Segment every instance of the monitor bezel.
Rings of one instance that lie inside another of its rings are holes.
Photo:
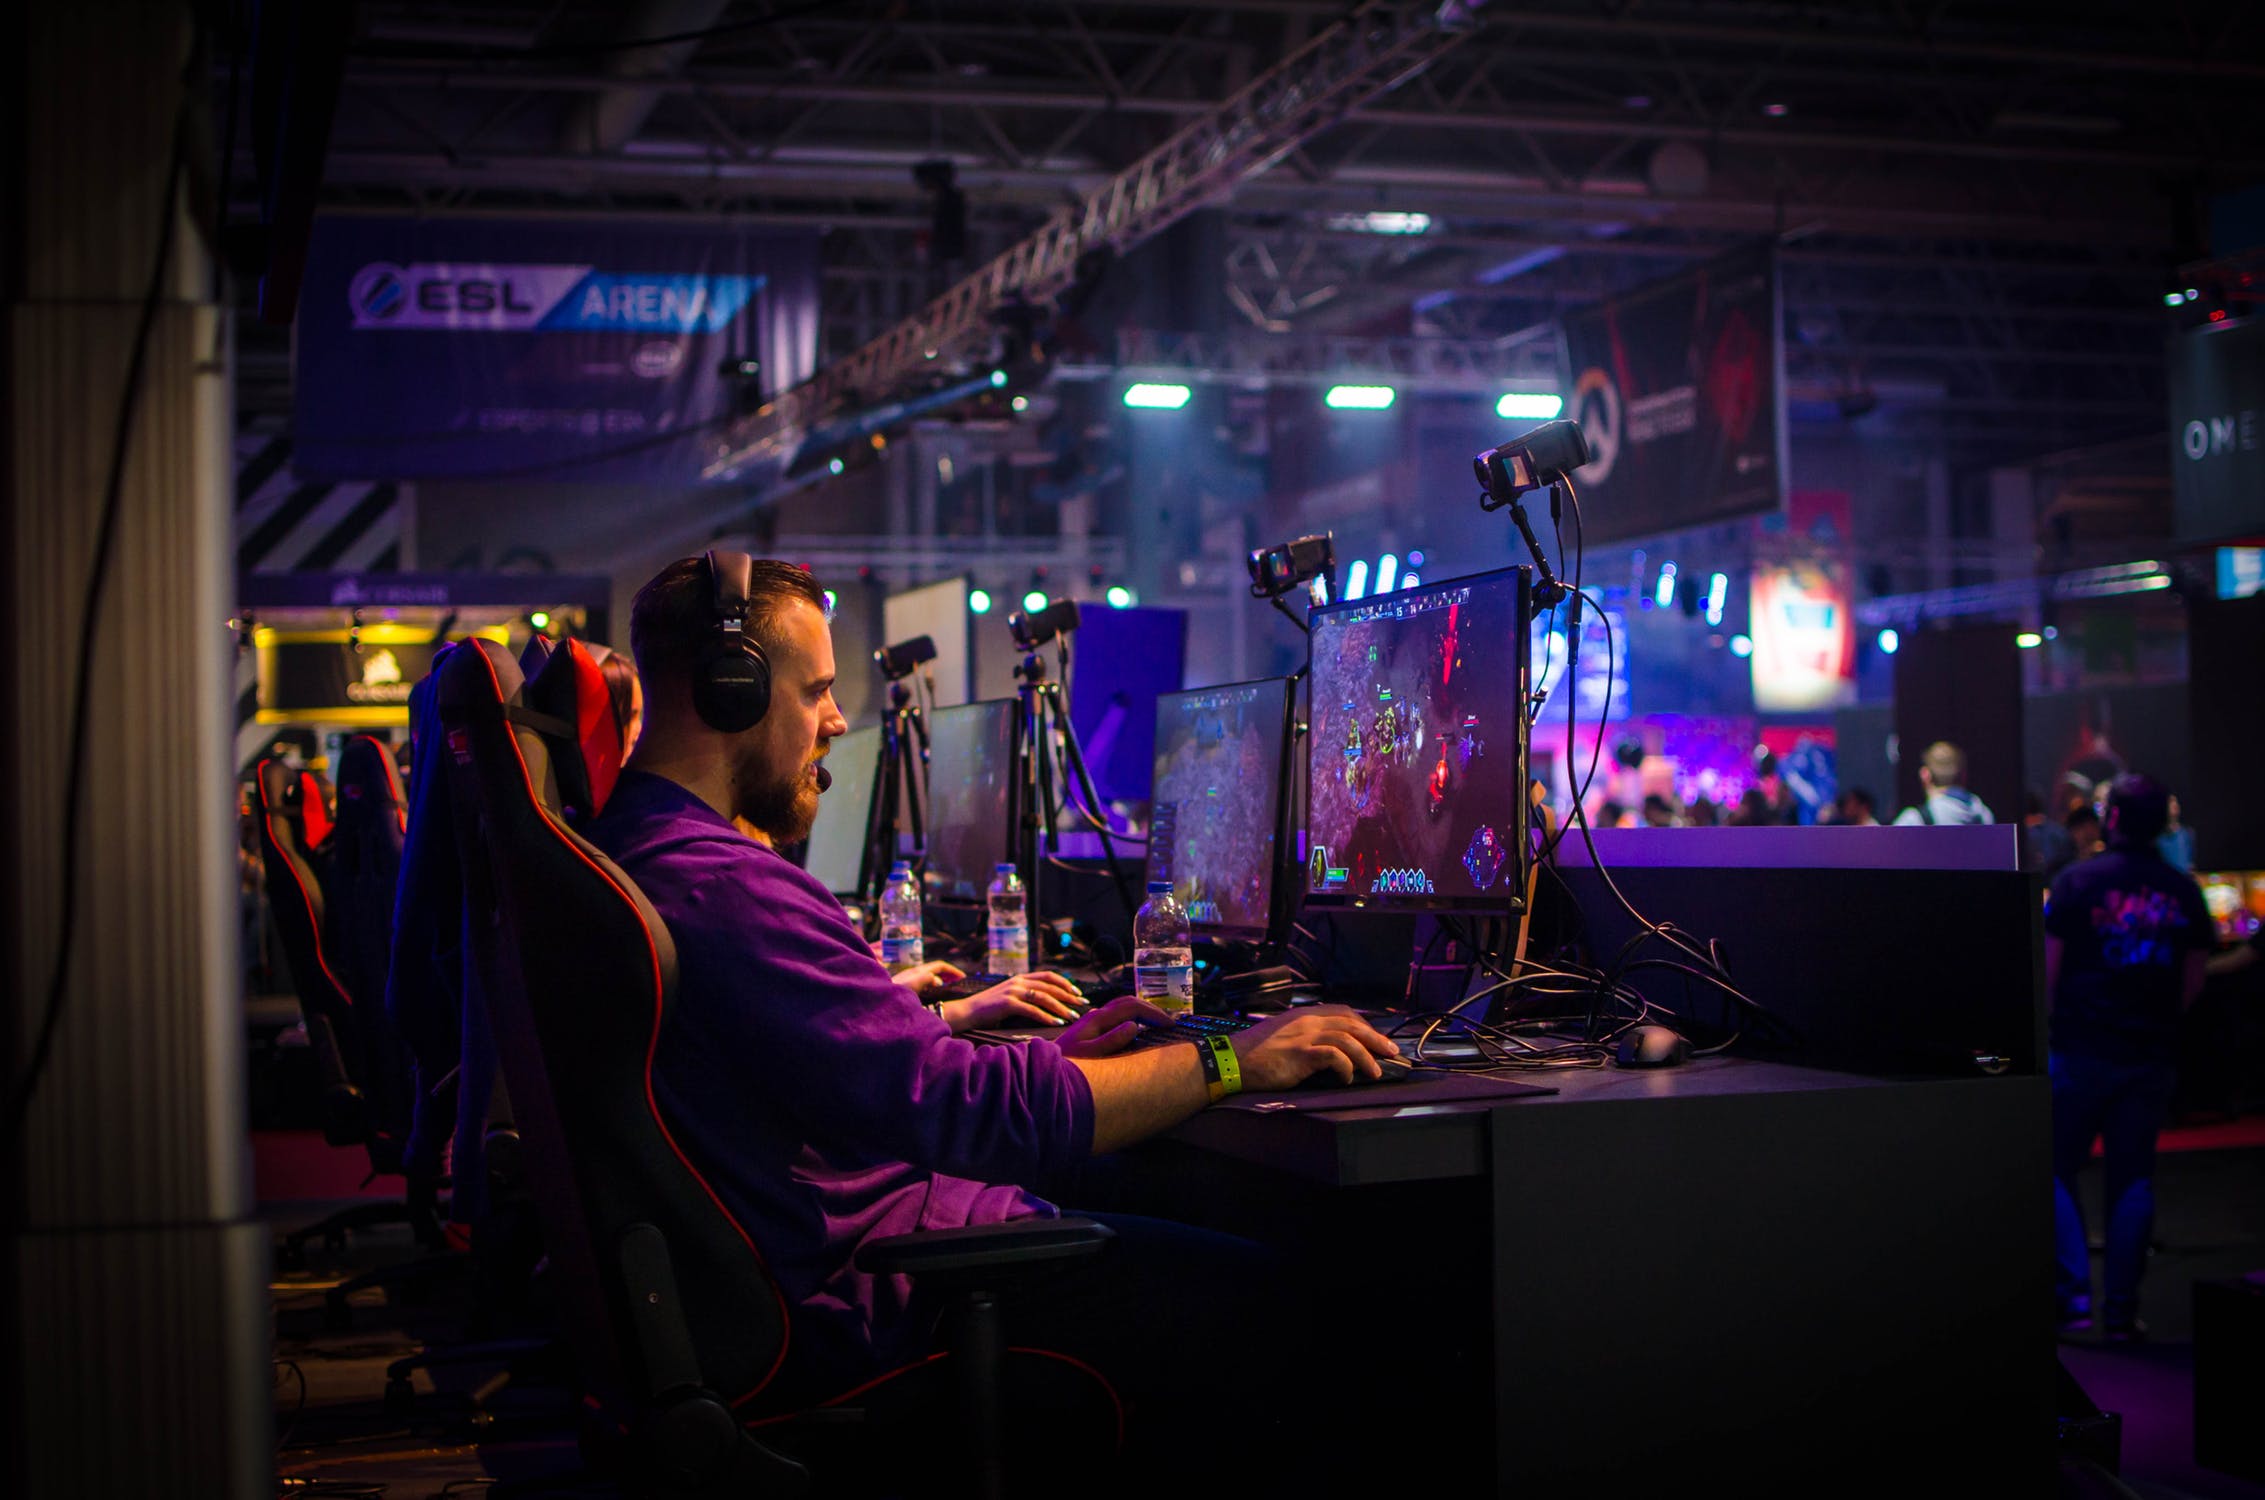
[[[1160,746],[1167,700],[1256,687],[1277,686],[1281,691],[1283,710],[1281,747],[1276,768],[1274,822],[1276,834],[1265,905],[1265,917],[1258,923],[1191,922],[1191,926],[1222,937],[1241,939],[1263,939],[1272,933],[1286,880],[1284,803],[1288,801],[1291,789],[1282,783],[1284,766],[1295,762],[1297,679],[1292,677],[1267,677],[1184,689],[1157,696],[1156,717]],[[1154,777],[1152,772],[1150,838],[1149,852],[1144,864],[1144,878],[1153,879],[1155,855],[1153,808]]]
[[[1534,859],[1531,836],[1533,814],[1530,797],[1516,798],[1511,830],[1515,869],[1502,892],[1468,896],[1372,893],[1315,890],[1312,865],[1315,756],[1314,713],[1308,710],[1305,738],[1306,759],[1299,887],[1304,905],[1330,910],[1407,915],[1462,912],[1521,913],[1528,907],[1528,878]],[[1403,593],[1420,596],[1512,579],[1518,623],[1514,648],[1515,680],[1511,686],[1514,705],[1516,780],[1521,787],[1531,786],[1531,737],[1530,704],[1533,568],[1521,565],[1424,583]],[[1357,600],[1340,600],[1313,608],[1308,615],[1309,641],[1317,648],[1322,630],[1345,615],[1377,602],[1380,596],[1370,595]],[[1310,670],[1305,685],[1309,698],[1315,687]]]

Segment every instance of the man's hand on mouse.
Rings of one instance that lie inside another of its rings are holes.
[[[1084,1001],[1081,992],[1067,977],[1051,971],[1017,975],[970,998],[946,1002],[937,1009],[955,1034],[982,1027],[1030,1025],[1058,1025],[1079,1016]]]
[[[1399,1056],[1399,1046],[1350,1009],[1342,1006],[1318,1006],[1276,1015],[1230,1037],[1241,1069],[1243,1089],[1251,1091],[1290,1089],[1318,1072],[1331,1071],[1344,1083],[1382,1076],[1377,1058]]]
[[[1170,1023],[1169,1015],[1153,1005],[1134,996],[1123,996],[1090,1010],[1053,1039],[1065,1053],[1073,1057],[1089,1058],[1109,1056],[1122,1051],[1133,1044],[1145,1026]]]

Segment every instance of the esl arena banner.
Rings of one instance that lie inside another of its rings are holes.
[[[295,471],[303,478],[370,479],[695,480],[702,466],[702,437],[730,417],[734,390],[719,368],[727,361],[759,361],[756,379],[765,396],[799,383],[815,370],[818,310],[817,242],[814,236],[636,225],[401,219],[325,214],[315,223],[295,345]]]
[[[1574,473],[1585,537],[1589,543],[1623,541],[1710,524],[1782,506],[1786,467],[1782,351],[1775,258],[1767,248],[1728,255],[1700,269],[1617,297],[1564,318],[1569,380],[1566,415],[1580,423],[1592,449],[1593,461]]]

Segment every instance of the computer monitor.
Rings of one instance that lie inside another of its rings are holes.
[[[1009,794],[1015,773],[1010,751],[1017,700],[1003,699],[936,709],[927,718],[930,746],[924,891],[927,900],[954,903],[982,902],[998,864],[1013,857],[1007,830]]]
[[[1163,694],[1157,699],[1148,880],[1169,882],[1195,925],[1227,936],[1262,936],[1268,931],[1273,894],[1281,779],[1290,711],[1291,684],[1283,678]]]
[[[833,741],[825,761],[833,782],[821,798],[806,848],[805,869],[835,895],[843,897],[857,896],[882,731],[874,726],[848,732]]]
[[[1425,585],[1313,610],[1306,866],[1307,901],[1315,905],[1421,911],[1521,909],[1529,844],[1527,680],[1529,671],[1530,572],[1519,568]]]

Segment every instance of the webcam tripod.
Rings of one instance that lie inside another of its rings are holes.
[[[897,838],[900,822],[911,837],[911,847],[919,856],[925,853],[924,811],[927,799],[930,746],[920,699],[900,676],[889,681],[890,706],[883,715],[876,773],[869,799],[857,890],[861,903],[876,903],[898,852]]]
[[[1114,884],[1130,918],[1137,915],[1138,905],[1123,875],[1102,804],[1062,696],[1061,684],[1049,677],[1041,650],[1033,645],[1015,669],[1020,705],[1013,726],[1010,761],[1015,773],[1009,789],[1008,822],[1009,845],[1026,876],[1030,921],[1039,920],[1042,873],[1050,827],[1062,805],[1072,806],[1099,836]],[[1073,782],[1082,802],[1066,796],[1057,804],[1056,788],[1068,793]],[[1066,667],[1066,645],[1058,650]]]

